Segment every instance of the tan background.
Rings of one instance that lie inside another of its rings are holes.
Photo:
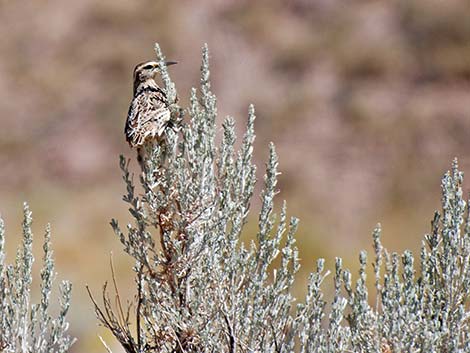
[[[0,0],[0,210],[7,223],[9,260],[20,238],[21,203],[28,199],[35,216],[36,251],[40,257],[40,238],[46,222],[51,222],[59,277],[74,281],[70,332],[79,338],[72,352],[105,352],[97,338],[96,321],[83,287],[87,282],[96,292],[109,275],[109,252],[113,250],[122,288],[132,289],[128,258],[122,251],[108,224],[111,217],[127,221],[126,206],[120,201],[124,188],[118,168],[118,154],[132,155],[125,143],[122,132],[131,93],[131,71],[136,63],[153,58],[153,43],[158,41],[169,59],[181,62],[170,69],[183,103],[187,102],[190,87],[198,85],[201,47],[205,41],[210,46],[213,88],[218,97],[220,117],[230,114],[235,117],[241,134],[249,102],[257,107],[257,138],[255,155],[261,171],[267,155],[267,143],[274,140],[280,156],[280,199],[288,199],[289,213],[300,217],[299,245],[304,266],[297,291],[301,294],[307,272],[319,256],[324,256],[331,268],[335,256],[342,256],[348,266],[354,267],[359,249],[371,250],[371,232],[376,222],[382,222],[384,244],[393,250],[418,249],[422,235],[428,230],[433,210],[439,208],[440,190],[439,179],[456,155],[464,171],[469,170],[470,92],[470,4],[463,0],[344,1],[340,0],[240,1],[159,1],[111,0],[51,1]]]

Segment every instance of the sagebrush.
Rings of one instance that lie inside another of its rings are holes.
[[[236,142],[234,118],[226,117],[222,124],[222,136],[218,137],[216,96],[211,92],[208,48],[203,47],[200,89],[192,89],[189,108],[178,106],[175,86],[164,67],[162,78],[170,105],[174,127],[166,132],[164,140],[147,144],[142,169],[135,177],[130,168],[131,160],[121,157],[120,164],[126,188],[124,199],[134,220],[124,227],[115,219],[111,224],[126,253],[134,258],[136,297],[129,305],[120,296],[113,269],[112,290],[105,285],[102,292],[102,303],[90,294],[99,321],[110,330],[127,353],[241,352],[470,352],[468,290],[470,283],[470,223],[468,201],[464,199],[462,190],[463,176],[456,159],[442,180],[442,211],[435,213],[429,234],[425,235],[420,254],[416,258],[409,250],[401,254],[385,250],[380,240],[380,225],[373,232],[373,277],[367,282],[369,264],[365,250],[359,254],[360,269],[357,277],[343,267],[342,260],[337,258],[333,275],[334,298],[325,298],[321,287],[329,272],[320,258],[310,276],[306,297],[299,300],[292,295],[295,276],[300,267],[295,238],[298,220],[288,216],[285,201],[276,215],[274,200],[277,193],[278,160],[273,143],[269,146],[259,214],[250,215],[256,180],[256,167],[253,160],[255,109],[249,106],[245,133],[240,143]],[[31,305],[32,257],[31,213],[25,205],[22,244],[13,265],[5,265],[4,226],[0,220],[0,352],[67,352],[74,340],[67,335],[66,315],[69,307],[71,285],[66,281],[61,286],[59,316],[53,319],[49,313],[51,287],[55,275],[50,244],[50,228],[46,229],[44,241],[44,264],[41,273],[41,303]],[[248,222],[255,222],[257,217],[257,234],[249,234]],[[163,64],[165,60],[157,44],[157,59]]]
[[[217,143],[217,108],[215,95],[211,92],[208,48],[204,47],[199,91],[193,88],[189,107],[183,110],[186,116],[179,133],[169,129],[164,142],[146,145],[148,158],[137,189],[129,169],[129,161],[122,157],[120,163],[127,190],[124,198],[135,221],[123,228],[115,219],[111,223],[126,252],[135,259],[137,296],[135,306],[124,314],[116,287],[115,292],[119,305],[114,309],[106,287],[103,292],[104,308],[94,302],[99,320],[110,329],[128,352],[452,352],[469,351],[467,295],[470,255],[468,208],[462,196],[462,175],[455,161],[450,172],[443,177],[443,211],[434,216],[431,233],[425,237],[417,268],[411,251],[400,254],[388,252],[380,243],[380,226],[374,230],[375,303],[370,303],[366,279],[367,255],[363,252],[359,255],[360,271],[354,285],[350,271],[343,269],[341,259],[337,259],[334,274],[335,294],[331,301],[324,297],[320,286],[329,272],[324,269],[324,259],[318,260],[317,267],[310,277],[306,298],[298,302],[291,294],[295,275],[300,267],[294,234],[299,220],[288,217],[284,202],[279,215],[273,213],[279,164],[274,145],[270,145],[255,239],[247,244],[239,240],[248,220],[256,178],[256,168],[252,161],[255,113],[253,106],[249,106],[247,126],[240,147],[236,150],[235,121],[230,117],[223,119],[221,142]],[[162,77],[175,116],[180,117],[182,107],[177,106],[175,86],[164,68]],[[163,64],[164,58],[157,44],[157,58]]]
[[[68,325],[66,318],[70,305],[71,289],[71,283],[67,281],[61,281],[59,295],[59,312],[56,318],[50,314],[51,300],[51,294],[53,290],[53,283],[56,276],[51,243],[51,230],[49,224],[46,228],[43,243],[43,265],[40,273],[41,279],[40,285],[41,295],[40,303],[32,304],[31,293],[33,276],[32,267],[34,260],[32,247],[33,243],[32,222],[32,215],[27,204],[24,204],[24,218],[22,226],[23,234],[23,241],[17,252],[14,264],[6,264],[5,241],[5,229],[3,221],[0,217],[0,352],[9,353],[63,353],[67,352],[75,340],[67,334]]]

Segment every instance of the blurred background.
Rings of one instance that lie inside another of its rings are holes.
[[[280,158],[280,200],[287,199],[289,214],[301,217],[298,239],[303,266],[296,291],[301,296],[308,273],[318,257],[326,257],[328,268],[333,268],[335,256],[343,257],[347,267],[356,268],[359,249],[371,250],[371,232],[378,221],[383,225],[383,242],[390,250],[419,249],[423,234],[427,232],[434,210],[440,208],[440,178],[457,156],[462,170],[470,172],[470,40],[469,1],[405,0],[346,1],[339,0],[191,1],[117,0],[45,1],[1,0],[0,5],[0,122],[0,211],[6,222],[8,254],[10,261],[21,238],[22,201],[29,201],[33,212],[37,254],[36,269],[40,266],[41,235],[47,222],[51,222],[59,279],[70,279],[74,285],[70,332],[79,339],[72,352],[104,352],[96,333],[114,342],[104,330],[98,328],[85,288],[87,282],[97,295],[103,282],[110,279],[109,255],[112,250],[119,281],[125,294],[132,297],[131,263],[108,224],[112,216],[124,224],[130,219],[120,195],[125,191],[118,165],[118,154],[134,157],[124,140],[123,128],[131,95],[132,70],[136,63],[154,58],[153,45],[158,41],[168,59],[180,61],[170,71],[183,105],[187,104],[190,87],[198,85],[201,47],[207,41],[211,52],[212,87],[217,96],[220,119],[229,114],[237,119],[239,135],[243,133],[248,104],[254,103],[257,110],[255,155],[261,178],[269,141],[275,142]]]

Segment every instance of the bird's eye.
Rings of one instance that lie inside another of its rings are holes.
[[[148,64],[144,66],[143,65],[142,69],[147,70],[152,69],[154,66],[152,64]]]

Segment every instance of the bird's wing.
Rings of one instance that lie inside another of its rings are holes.
[[[159,92],[146,92],[135,97],[131,103],[126,123],[125,132],[126,138],[128,142],[132,147],[142,145],[147,138],[161,137],[170,120],[170,111],[167,106],[165,97]]]
[[[128,115],[126,121],[124,132],[126,139],[127,142],[133,147],[135,146],[134,141],[135,134],[137,129],[137,124],[139,117],[139,112],[134,101],[136,100],[133,100],[130,105],[129,108]]]

